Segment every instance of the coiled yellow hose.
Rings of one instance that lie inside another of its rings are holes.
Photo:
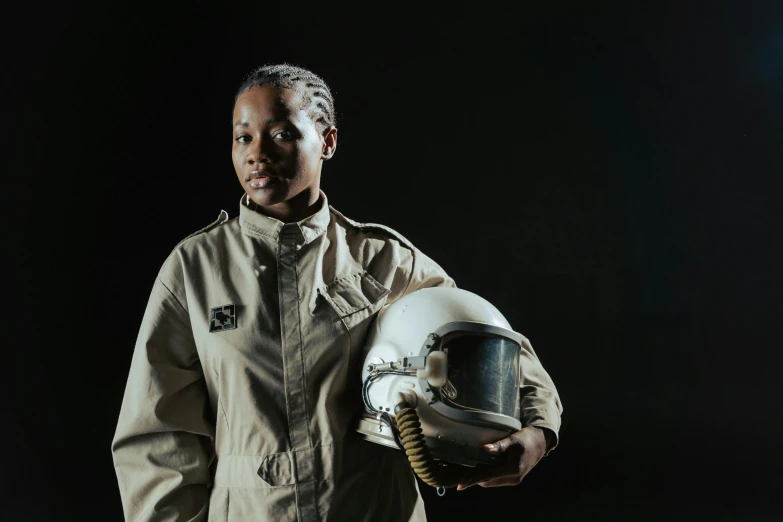
[[[432,457],[422,434],[421,426],[417,412],[409,403],[403,402],[395,408],[397,425],[404,448],[409,461],[414,471],[424,483],[437,488],[452,488],[470,477],[472,470],[461,466],[442,466]]]

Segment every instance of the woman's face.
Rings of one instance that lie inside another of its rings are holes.
[[[291,213],[294,206],[304,208],[318,200],[322,162],[333,154],[336,143],[336,129],[329,127],[321,135],[303,105],[302,95],[298,90],[274,87],[262,87],[249,89],[237,99],[233,114],[234,119],[232,157],[239,181],[248,195],[256,204],[271,210],[270,215]]]

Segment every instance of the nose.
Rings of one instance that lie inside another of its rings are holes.
[[[253,165],[257,163],[268,163],[270,160],[270,146],[271,138],[265,138],[261,135],[256,137],[250,147],[250,150],[247,159],[248,164]]]

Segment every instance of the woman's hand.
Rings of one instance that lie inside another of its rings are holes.
[[[506,462],[480,471],[467,480],[457,486],[458,491],[465,489],[476,484],[482,487],[513,486],[519,484],[525,476],[538,462],[544,455],[546,451],[546,439],[544,433],[540,428],[529,426],[493,444],[488,444],[484,446],[487,451],[494,454],[506,453],[507,458]]]

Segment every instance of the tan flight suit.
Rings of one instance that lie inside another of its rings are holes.
[[[453,280],[433,261],[390,228],[351,221],[330,207],[321,191],[322,208],[301,222],[285,224],[251,209],[243,194],[237,219],[222,211],[217,221],[181,241],[164,262],[153,285],[135,347],[112,450],[126,521],[206,521],[214,522],[285,521],[390,522],[427,520],[414,476],[403,452],[359,439],[353,424],[362,410],[361,389],[362,344],[369,324],[382,307],[421,287],[454,286]],[[553,384],[530,348],[526,363],[522,408],[523,422],[551,429],[555,434],[559,430],[561,405]]]

